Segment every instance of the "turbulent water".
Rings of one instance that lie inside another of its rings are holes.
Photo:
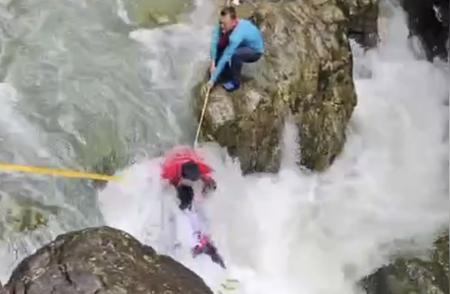
[[[125,167],[142,158],[151,157],[176,144],[190,141],[195,126],[188,98],[193,84],[201,77],[197,75],[197,61],[202,62],[207,52],[209,27],[204,24],[211,20],[213,5],[209,2],[202,3],[201,9],[183,17],[189,25],[180,24],[160,29],[137,30],[124,21],[127,12],[125,3],[118,1],[116,6],[102,1],[44,1],[19,0],[0,2],[0,43],[1,47],[0,74],[0,162],[7,162],[84,170],[108,169]],[[95,188],[88,182],[27,175],[1,173],[0,204],[0,278],[5,282],[14,264],[60,232],[104,223],[97,205]],[[60,208],[58,214],[50,213],[49,227],[30,233],[17,233],[14,227],[20,217],[20,203],[36,202]],[[166,7],[171,1],[153,1],[156,7]]]
[[[190,88],[202,77],[197,73],[206,58],[214,8],[210,1],[197,1],[195,9],[181,23],[157,28],[135,29],[129,24],[121,1],[115,6],[97,1],[39,1],[23,0],[0,4],[1,43],[0,128],[0,161],[92,170],[105,158],[111,158],[127,177],[123,184],[110,184],[98,196],[94,187],[86,182],[27,175],[1,174],[1,207],[14,207],[19,197],[58,207],[63,211],[51,216],[48,227],[29,233],[13,231],[7,216],[0,220],[0,278],[4,283],[17,262],[57,234],[68,230],[105,223],[122,229],[165,252],[171,247],[160,240],[170,239],[165,220],[174,196],[159,183],[157,166],[160,154],[175,144],[190,144],[195,126],[190,107]],[[284,293],[359,293],[355,283],[399,252],[419,252],[430,245],[438,230],[448,225],[448,100],[447,69],[438,62],[432,64],[416,58],[406,41],[407,32],[403,15],[397,10],[388,22],[382,46],[365,54],[355,45],[355,81],[358,97],[358,103],[348,129],[348,140],[343,153],[328,171],[319,175],[299,171],[292,163],[295,156],[295,128],[287,124],[284,139],[283,167],[277,175],[257,175],[242,177],[238,164],[230,159],[223,150],[214,145],[205,146],[200,150],[214,168],[219,188],[207,206],[213,236],[229,267],[229,272],[223,273],[206,258],[192,259],[187,252],[177,253],[177,258],[197,272],[214,288],[226,277],[239,278],[239,294]]]

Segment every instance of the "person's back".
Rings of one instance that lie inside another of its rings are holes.
[[[166,154],[163,162],[161,168],[161,177],[164,179],[169,181],[172,185],[177,186],[179,182],[183,180],[183,169],[191,169],[193,166],[198,174],[193,176],[199,176],[203,182],[207,183],[213,181],[210,175],[212,171],[211,167],[209,167],[191,147],[183,146],[173,148],[173,149]],[[191,180],[196,180],[191,178]]]
[[[239,43],[239,47],[247,47],[251,48],[260,53],[264,53],[264,43],[263,38],[261,32],[251,21],[244,19],[240,19],[236,27],[230,36],[230,38],[233,42],[235,40]]]
[[[210,91],[214,85],[219,79],[224,80],[223,87],[228,91],[234,91],[240,87],[241,71],[243,63],[252,63],[258,61],[264,53],[264,45],[263,34],[255,24],[248,20],[238,18],[234,7],[226,7],[221,10],[220,17],[220,24],[213,31],[210,53],[211,60],[210,69],[210,78],[207,84],[207,90]]]

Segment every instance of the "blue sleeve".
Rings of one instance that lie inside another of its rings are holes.
[[[233,55],[240,44],[242,40],[242,39],[241,35],[237,34],[232,34],[230,37],[229,43],[222,55],[216,66],[215,70],[211,76],[210,80],[214,82],[216,82],[217,79],[223,70],[226,63],[230,61],[232,56]]]
[[[217,49],[219,40],[220,32],[219,25],[216,25],[213,31],[212,36],[211,44],[210,53],[211,60],[215,62],[217,54]]]

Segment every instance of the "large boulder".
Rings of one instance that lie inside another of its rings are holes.
[[[91,228],[62,235],[55,240],[22,261],[14,271],[5,288],[7,294],[91,294],[146,293],[150,294],[177,293],[212,293],[203,280],[181,264],[166,256],[158,255],[152,248],[141,244],[131,236],[121,231],[106,227]]]
[[[352,76],[352,57],[348,38],[348,34],[352,16],[359,18],[376,5],[374,1],[349,1],[319,0],[299,1],[265,2],[251,6],[249,16],[261,29],[265,37],[266,52],[260,61],[253,65],[244,66],[244,76],[242,88],[230,94],[217,86],[211,93],[202,128],[202,140],[215,140],[223,146],[227,147],[230,154],[239,158],[243,172],[277,171],[280,164],[279,142],[285,119],[291,114],[299,130],[299,142],[298,148],[301,153],[301,164],[312,170],[324,170],[341,151],[345,141],[345,130],[356,103],[356,96]],[[205,95],[197,95],[197,113],[200,113]],[[237,10],[246,9],[244,3]]]
[[[415,258],[400,258],[391,264],[378,270],[364,281],[367,294],[444,294],[449,293],[449,239],[448,234],[436,240],[434,248],[429,259]]]

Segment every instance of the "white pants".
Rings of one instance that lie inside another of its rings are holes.
[[[165,235],[164,239],[168,241],[164,246],[169,252],[178,252],[179,250],[183,251],[180,246],[185,242],[184,246],[190,246],[190,249],[199,244],[199,234],[207,234],[208,230],[208,223],[206,215],[203,210],[203,205],[202,203],[204,200],[201,194],[201,183],[196,183],[193,188],[194,190],[194,198],[192,202],[191,209],[185,209],[181,211],[178,206],[180,201],[175,197],[170,200],[168,198],[163,201],[165,208],[161,208],[165,211],[166,207],[170,212],[167,219],[167,225],[163,226],[163,235]],[[178,238],[181,236],[185,236],[180,239]]]
[[[195,247],[198,243],[200,234],[202,233],[200,221],[198,214],[194,212],[189,210],[185,210],[184,213],[187,217],[189,221],[190,229],[190,246],[191,248]]]

